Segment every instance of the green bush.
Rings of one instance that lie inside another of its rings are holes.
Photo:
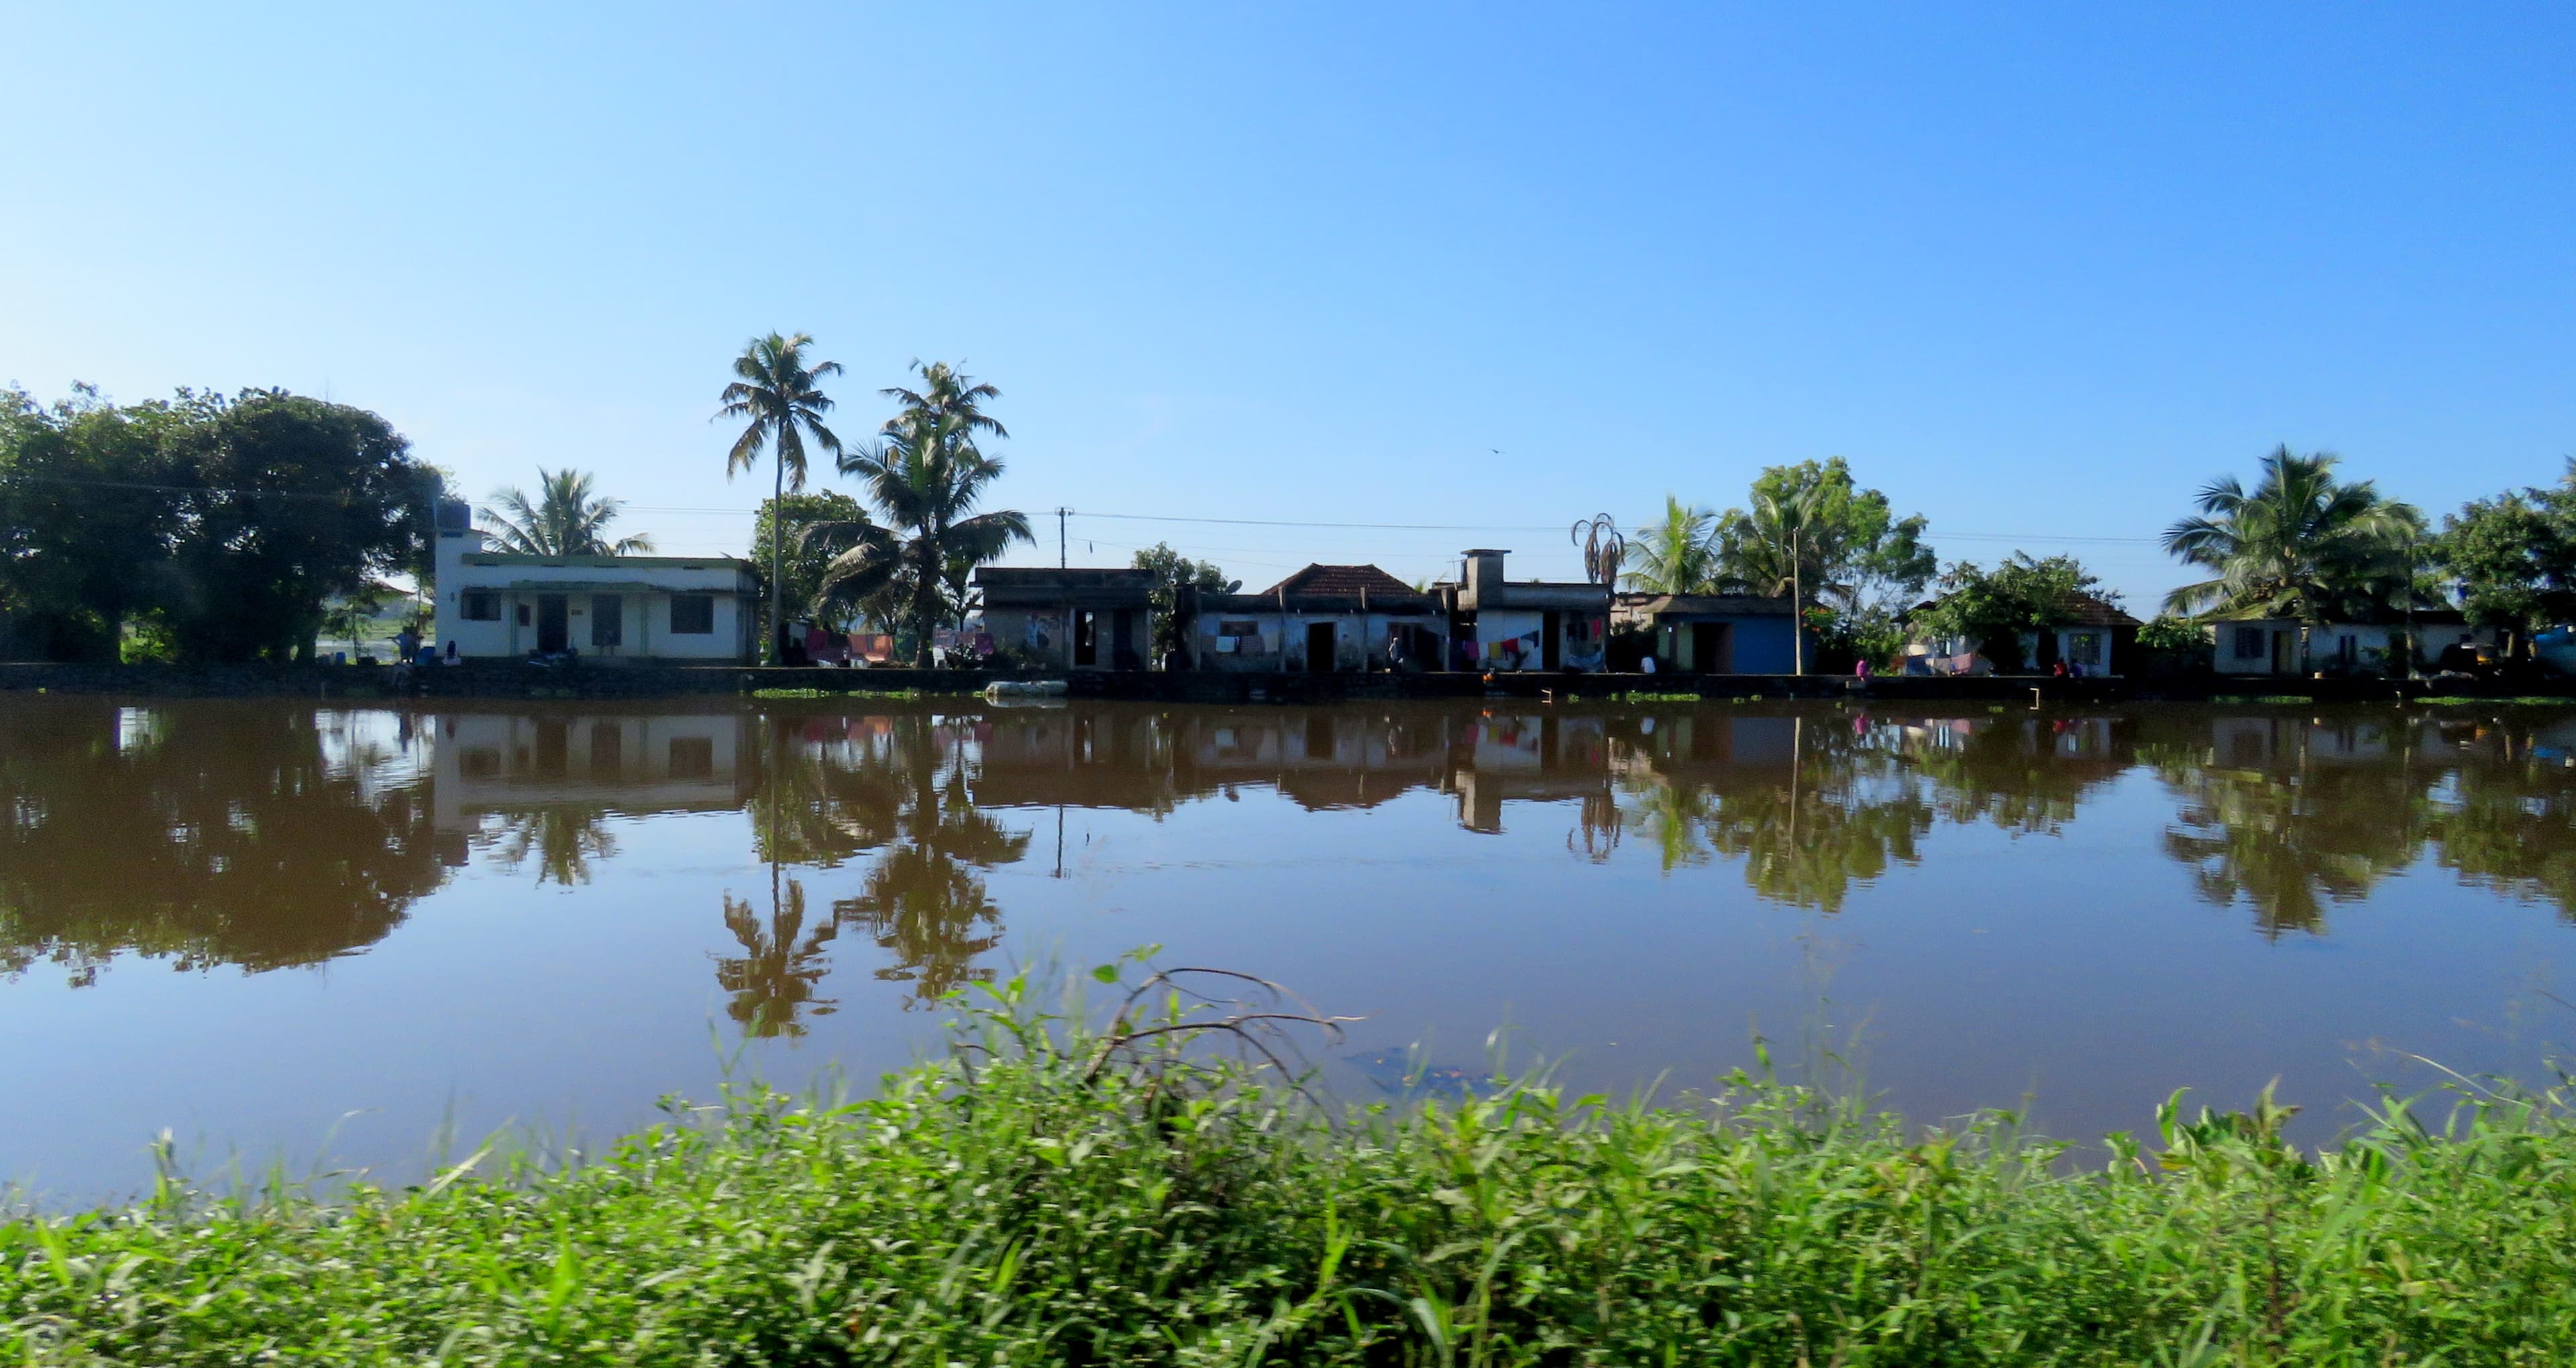
[[[2367,1133],[2317,1153],[2284,1142],[2282,1106],[2186,1119],[2178,1096],[2160,1109],[2153,1148],[2114,1135],[2098,1168],[1993,1113],[1948,1130],[1921,1130],[1799,1088],[1740,1074],[1714,1099],[1664,1108],[1497,1082],[1482,1097],[1336,1114],[1209,1040],[1236,1036],[1157,982],[1098,1027],[1038,1012],[1022,979],[962,1015],[952,1056],[893,1076],[867,1101],[798,1100],[748,1087],[705,1109],[669,1103],[670,1120],[580,1164],[544,1170],[482,1154],[415,1188],[217,1198],[169,1180],[137,1207],[0,1224],[0,1357],[12,1362],[154,1364],[1840,1364],[1844,1365],[2569,1363],[2576,1349],[2576,1127],[2558,1094],[2468,1093],[2440,1123],[2391,1102]]]

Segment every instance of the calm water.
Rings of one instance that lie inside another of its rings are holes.
[[[1748,1059],[1756,1030],[1792,1059],[1820,1039],[1848,1053],[1887,1101],[1922,1119],[2021,1100],[2056,1134],[2139,1127],[2173,1087],[2234,1105],[2277,1074],[2319,1137],[2346,1123],[2374,1078],[2421,1090],[2445,1066],[2534,1077],[2576,1031],[2569,912],[2576,904],[2576,713],[2437,718],[2390,709],[1867,710],[1818,706],[1373,705],[1314,709],[920,705],[340,711],[270,702],[116,703],[13,696],[0,710],[0,1176],[78,1196],[141,1185],[150,1137],[169,1128],[195,1165],[365,1163],[412,1177],[444,1126],[471,1137],[508,1120],[594,1138],[644,1121],[661,1094],[708,1095],[726,1064],[793,1085],[832,1065],[867,1078],[933,1042],[926,1001],[959,984],[1050,956],[1079,967],[1153,941],[1169,961],[1240,967],[1287,982],[1328,1011],[1369,1014],[1326,1070],[1345,1096],[1381,1096],[1384,1050],[1473,1067],[1494,1033],[1585,1087],[1698,1086]]]

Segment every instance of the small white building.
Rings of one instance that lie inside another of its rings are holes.
[[[754,658],[759,628],[758,582],[750,563],[731,557],[586,556],[552,557],[486,551],[484,534],[472,528],[467,505],[451,501],[440,508],[435,560],[435,634],[422,649],[471,659],[505,659],[569,649],[588,661],[746,662]]]
[[[2304,657],[2301,648],[2301,624],[2288,618],[2222,621],[2212,624],[2213,670],[2222,675],[2261,676],[2304,676],[2316,673],[2400,677],[2407,673],[2407,619],[2392,613],[2385,621],[2322,624],[2307,627]],[[2497,645],[2494,631],[2472,628],[2458,610],[2423,608],[2414,615],[2412,626],[2417,646],[2416,670],[2423,672],[2440,668],[2443,651],[2458,644],[2491,650]]]

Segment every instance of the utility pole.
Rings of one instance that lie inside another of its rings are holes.
[[[1059,569],[1067,568],[1066,537],[1066,519],[1070,510],[1060,506],[1056,511],[1059,522]]]
[[[1802,527],[1793,522],[1791,542],[1793,594],[1792,592],[1793,674],[1804,676],[1804,636],[1802,570],[1801,555]]]

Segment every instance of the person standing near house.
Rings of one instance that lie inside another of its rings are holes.
[[[407,623],[396,635],[395,640],[399,662],[406,665],[413,664],[417,658],[422,639],[417,629]]]

